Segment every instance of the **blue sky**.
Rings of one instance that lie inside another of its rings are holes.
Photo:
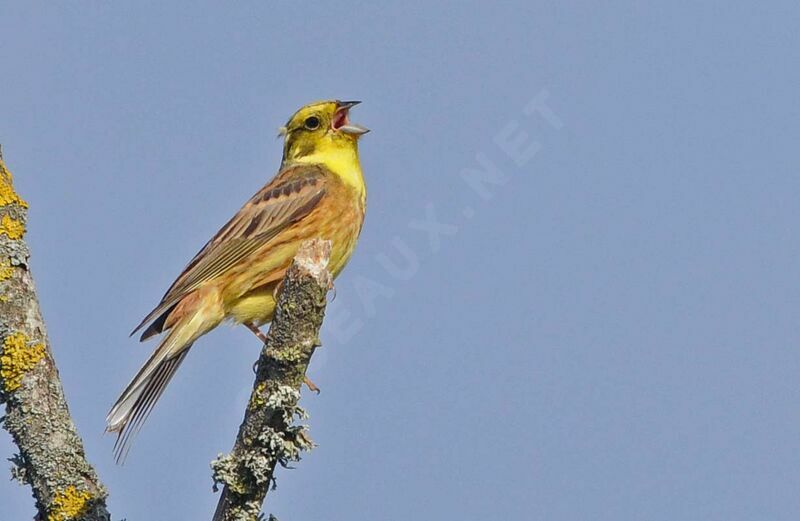
[[[275,131],[298,106],[319,98],[362,99],[352,118],[374,130],[362,140],[361,157],[369,188],[367,219],[356,255],[340,278],[310,374],[323,394],[303,396],[317,448],[292,470],[282,470],[265,509],[283,519],[781,520],[800,517],[800,325],[798,162],[799,7],[795,4],[606,2],[602,6],[556,1],[499,3],[359,2],[309,6],[304,4],[140,2],[133,4],[5,2],[0,4],[0,142],[19,191],[31,204],[28,239],[41,302],[70,406],[91,458],[111,492],[110,508],[117,519],[209,519],[218,498],[211,491],[209,461],[232,446],[253,378],[250,368],[260,346],[245,329],[220,328],[198,342],[142,431],[124,468],[113,465],[111,437],[102,435],[107,409],[152,348],[127,337],[192,255],[277,170],[281,148]],[[0,479],[2,519],[30,519],[34,512],[28,489]],[[0,453],[9,457],[15,449],[3,431]]]

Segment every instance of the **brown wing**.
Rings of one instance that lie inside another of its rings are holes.
[[[289,167],[283,170],[268,184],[256,193],[237,213],[198,253],[190,262],[168,290],[157,307],[133,330],[132,335],[153,319],[157,320],[141,335],[143,340],[161,331],[167,312],[185,296],[204,283],[221,275],[262,246],[289,225],[309,214],[326,193],[326,174],[323,168],[314,165]]]

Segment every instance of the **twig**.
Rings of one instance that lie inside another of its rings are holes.
[[[6,415],[2,425],[10,433],[20,452],[10,459],[15,465],[11,476],[32,487],[39,519],[54,521],[76,520],[97,521],[110,519],[105,502],[107,494],[93,468],[86,460],[83,445],[70,416],[40,310],[32,276],[28,268],[29,251],[24,239],[28,205],[14,191],[11,175],[0,157],[0,403],[5,403]]]
[[[320,345],[319,332],[324,315],[327,292],[331,285],[331,278],[326,268],[330,254],[330,242],[317,239],[304,243],[298,252],[284,280],[275,315],[257,365],[257,374],[249,402],[232,453],[221,455],[211,463],[215,484],[225,485],[214,516],[214,521],[254,521],[259,519],[261,509],[268,490],[274,483],[274,470],[278,463],[284,465],[300,459],[300,452],[314,447],[303,426],[292,425],[295,418],[305,419],[305,413],[297,404],[308,364],[315,349]]]

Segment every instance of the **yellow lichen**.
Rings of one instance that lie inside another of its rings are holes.
[[[265,391],[266,387],[266,382],[262,382],[258,384],[255,392],[252,396],[250,401],[249,408],[251,411],[264,406],[266,402],[265,401],[263,395]]]
[[[25,231],[25,227],[23,223],[14,219],[7,215],[4,215],[0,221],[0,234],[5,234],[12,240],[17,240],[23,237]]]
[[[7,170],[1,159],[0,161],[0,206],[4,206],[15,203],[24,208],[28,208],[28,204],[25,201],[21,199],[14,189],[13,186],[11,173]]]
[[[58,491],[53,500],[53,505],[48,516],[48,521],[68,521],[77,519],[83,515],[87,507],[87,503],[91,498],[91,493],[84,491],[78,491],[75,486],[69,486],[68,488]]]
[[[0,263],[0,282],[7,280],[12,277],[15,269],[11,266],[10,261],[6,260]]]
[[[45,355],[45,348],[44,344],[40,343],[29,345],[29,338],[24,334],[19,332],[6,337],[3,343],[2,353],[0,353],[0,377],[6,391],[10,392],[19,388],[21,384],[23,376],[35,366]]]

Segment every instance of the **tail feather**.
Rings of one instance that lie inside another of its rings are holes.
[[[141,382],[129,393],[125,393],[118,404],[109,416],[109,426],[108,431],[117,431],[117,439],[114,446],[115,461],[120,465],[126,458],[133,440],[152,411],[153,407],[160,397],[167,385],[186,356],[191,346],[187,346],[184,350],[174,357],[161,362],[155,370]],[[116,412],[116,416],[111,415]]]
[[[130,382],[108,414],[106,431],[118,433],[114,449],[117,463],[124,461],[133,439],[144,423],[195,340],[218,325],[224,318],[224,312],[220,305],[219,296],[215,288],[210,287],[186,297],[171,311],[169,318],[159,317],[151,328],[156,332],[162,331],[166,320],[170,320],[170,328],[149,359]]]
[[[130,382],[108,414],[106,432],[117,432],[117,438],[114,449],[117,463],[124,461],[131,442],[186,355],[194,340],[201,334],[196,321],[190,320],[172,328],[144,365]]]

